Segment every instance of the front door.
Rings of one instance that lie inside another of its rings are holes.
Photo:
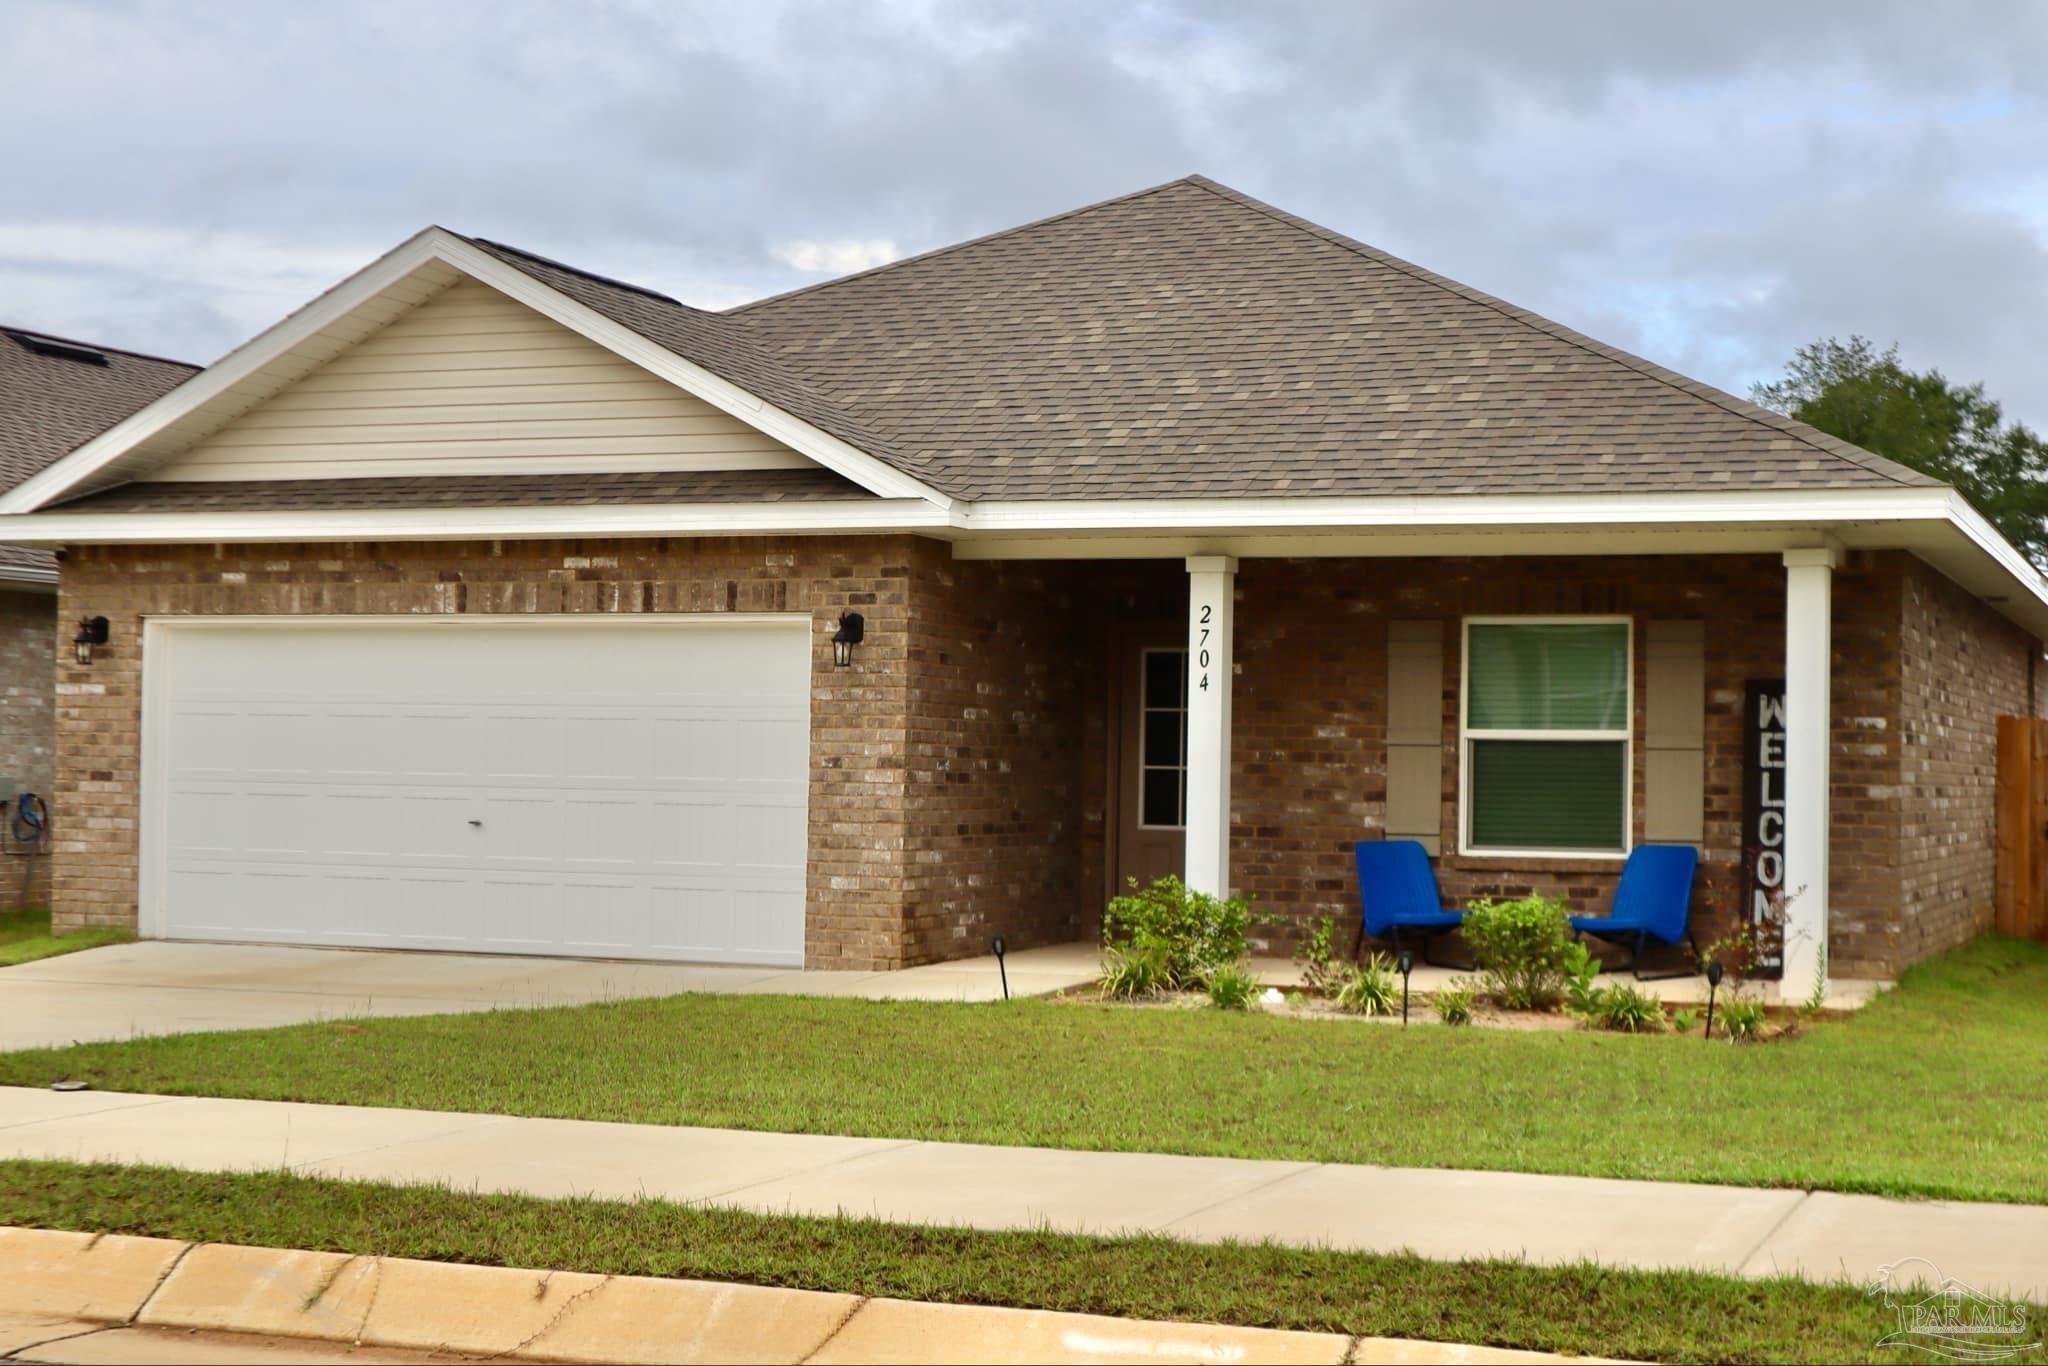
[[[1183,871],[1186,800],[1187,676],[1185,648],[1158,638],[1127,644],[1120,653],[1117,836],[1113,895],[1125,891],[1133,877],[1142,885],[1169,874],[1179,876]]]

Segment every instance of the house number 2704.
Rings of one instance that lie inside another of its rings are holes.
[[[1198,619],[1199,631],[1197,639],[1197,664],[1200,674],[1198,689],[1206,691],[1210,687],[1208,670],[1211,662],[1211,655],[1207,645],[1211,634],[1210,625],[1214,608],[1210,605],[1205,604],[1200,607]]]

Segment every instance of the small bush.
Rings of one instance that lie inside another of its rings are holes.
[[[1689,1034],[1700,1024],[1701,1012],[1699,1007],[1688,1006],[1675,1008],[1671,1014],[1670,1021],[1672,1030],[1681,1035]]]
[[[1590,1016],[1596,1008],[1600,993],[1595,984],[1601,968],[1600,961],[1583,942],[1574,939],[1565,946],[1563,968],[1565,1006],[1568,1012],[1583,1017]]]
[[[1347,965],[1334,951],[1335,927],[1331,916],[1311,918],[1307,934],[1294,959],[1302,965],[1301,977],[1305,987],[1320,994],[1331,994]]]
[[[1432,1005],[1443,1024],[1455,1026],[1471,1024],[1475,992],[1468,979],[1457,979],[1434,992],[1432,996]]]
[[[1665,1023],[1661,1004],[1653,997],[1630,984],[1619,983],[1594,991],[1588,1020],[1598,1028],[1632,1033],[1661,1032]]]
[[[1232,1010],[1246,1010],[1262,991],[1261,984],[1245,963],[1226,963],[1210,971],[1206,987],[1210,1001],[1216,1007]]]
[[[1162,956],[1156,950],[1110,948],[1105,951],[1099,984],[1105,995],[1120,999],[1133,999],[1153,996],[1166,989],[1166,971]]]
[[[1753,1041],[1760,1036],[1766,1021],[1765,1009],[1761,1001],[1731,998],[1720,1007],[1720,1019],[1723,1035],[1731,1042]]]
[[[1565,904],[1537,894],[1513,900],[1482,900],[1469,908],[1461,930],[1482,971],[1482,980],[1487,994],[1509,1009],[1554,1009],[1563,997],[1572,938]]]
[[[1373,953],[1364,964],[1346,973],[1334,991],[1332,999],[1339,1009],[1352,1013],[1374,1016],[1392,1014],[1398,1007],[1398,990],[1394,983],[1391,962],[1383,954]]]
[[[1141,889],[1133,878],[1128,894],[1111,899],[1103,920],[1103,939],[1107,949],[1156,958],[1163,977],[1156,989],[1175,990],[1202,986],[1214,970],[1246,957],[1247,933],[1254,919],[1248,902],[1241,898],[1222,899],[1186,888],[1178,877],[1166,876]]]

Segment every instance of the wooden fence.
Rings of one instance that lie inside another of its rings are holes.
[[[2048,719],[2007,716],[1998,719],[1995,926],[2000,932],[2016,936],[2048,940]]]

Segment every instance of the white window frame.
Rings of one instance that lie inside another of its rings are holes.
[[[1189,717],[1190,657],[1186,646],[1160,646],[1141,648],[1138,682],[1138,738],[1137,829],[1149,831],[1184,831],[1187,802],[1187,773]],[[1179,655],[1182,661],[1182,687],[1179,707],[1181,740],[1180,761],[1177,766],[1146,764],[1147,722],[1149,712],[1169,710],[1149,706],[1146,693],[1150,657],[1164,654]],[[1175,824],[1149,824],[1145,822],[1145,777],[1150,770],[1176,767],[1179,774],[1177,807],[1184,819]]]
[[[1623,862],[1633,846],[1635,680],[1634,676],[1635,618],[1625,614],[1507,615],[1471,615],[1462,619],[1460,630],[1458,788],[1458,846],[1460,855],[1504,859],[1561,858]],[[1489,729],[1474,731],[1469,724],[1470,635],[1473,625],[1592,625],[1621,623],[1626,629],[1625,660],[1625,727],[1619,730]],[[1476,845],[1471,837],[1473,740],[1622,741],[1624,778],[1622,789],[1621,849],[1523,848],[1484,847]]]

